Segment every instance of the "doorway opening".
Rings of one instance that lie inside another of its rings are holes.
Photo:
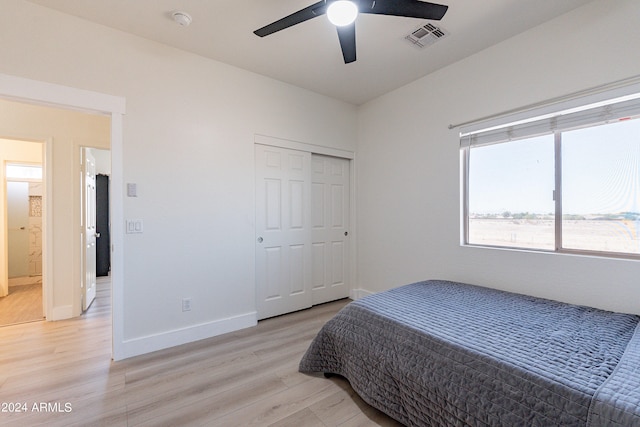
[[[109,204],[109,177],[111,173],[111,155],[110,150],[85,147],[81,147],[82,188],[81,199],[81,239],[83,244],[80,256],[82,260],[81,265],[83,271],[81,282],[82,311],[86,312],[92,304],[96,296],[99,285],[107,288],[110,284],[110,239]]]
[[[89,307],[83,304],[82,280],[84,271],[84,252],[79,233],[82,217],[82,178],[80,166],[83,150],[105,151],[108,159],[106,170],[110,170],[110,135],[111,120],[109,116],[48,106],[42,106],[0,99],[0,136],[8,141],[5,155],[0,155],[0,191],[5,193],[0,201],[10,200],[6,207],[0,202],[0,226],[6,226],[0,238],[6,241],[0,245],[0,284],[6,296],[0,303],[0,316],[11,314],[17,306],[31,314],[28,318],[20,317],[0,323],[11,324],[37,320],[63,320],[80,316]],[[30,232],[29,228],[38,228],[39,233]],[[8,293],[9,282],[13,292]],[[11,302],[20,296],[18,303]],[[39,306],[36,314],[33,306]],[[38,224],[33,223],[37,216]],[[95,216],[97,210],[90,212]]]
[[[124,298],[123,251],[124,220],[123,209],[123,117],[126,111],[126,98],[91,91],[8,75],[0,73],[0,102],[11,100],[33,107],[50,106],[63,111],[85,112],[94,117],[101,116],[108,118],[108,141],[112,155],[112,168],[110,192],[111,243],[111,296],[111,314],[112,356],[116,361],[128,356],[125,347],[123,302]],[[43,251],[45,260],[43,267],[44,297],[45,314],[48,321],[73,317],[81,304],[79,286],[72,291],[53,295],[48,286],[49,279],[55,280],[54,289],[60,283],[79,283],[80,263],[64,269],[65,263],[52,262],[50,254],[58,255],[60,251],[54,247],[51,232],[55,226],[58,232],[58,219],[63,222],[62,226],[70,225],[76,231],[80,214],[79,209],[74,209],[75,205],[63,201],[57,206],[72,206],[72,215],[77,216],[78,222],[65,219],[63,215],[53,215],[46,202],[43,211],[45,227]],[[49,165],[61,158],[53,153],[53,139],[49,133],[42,133],[40,127],[44,122],[29,120],[30,127],[19,133],[15,128],[16,122],[13,113],[4,117],[0,114],[0,136],[5,137],[46,141],[44,171],[47,182],[55,178]],[[62,256],[75,256],[80,250],[80,240],[75,232],[64,233],[71,237],[73,246],[69,252],[63,252]],[[79,159],[74,158],[73,163],[66,162],[56,169],[64,174],[71,173],[79,181],[79,174],[73,174],[73,164],[79,164]],[[77,134],[69,139],[80,145],[94,145],[89,141],[81,141]],[[80,182],[65,188],[59,188],[63,193],[68,188],[79,193]],[[45,188],[45,199],[50,200],[53,194],[51,185]],[[71,271],[71,277],[56,277],[62,272]],[[46,121],[48,125],[65,123],[58,121]],[[60,195],[56,186],[56,201]],[[62,149],[67,153],[79,151]],[[59,146],[57,137],[55,146]]]
[[[0,293],[0,326],[43,320],[45,316],[43,300],[43,223],[42,212],[44,189],[42,168],[43,158],[43,143],[13,140],[0,139],[0,157],[2,161],[2,177],[4,197],[0,201],[3,232],[1,239],[3,244],[0,248],[0,260],[3,264],[3,278]]]

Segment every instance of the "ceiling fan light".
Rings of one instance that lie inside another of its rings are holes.
[[[351,1],[338,0],[330,4],[327,10],[327,17],[332,24],[336,26],[344,26],[352,24],[358,16],[358,9],[356,4]]]

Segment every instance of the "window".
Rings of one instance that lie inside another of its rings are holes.
[[[601,126],[562,133],[562,248],[572,249],[635,254],[640,254],[640,175],[640,118]]]
[[[537,117],[460,135],[463,156],[465,177],[464,244],[640,258],[640,94],[610,101]]]
[[[554,239],[554,139],[553,135],[521,140],[506,144],[498,144],[472,148],[469,166],[469,244],[504,246],[553,250],[555,246]]]
[[[42,167],[38,165],[14,164],[6,164],[6,179],[31,179],[38,180],[42,179]]]

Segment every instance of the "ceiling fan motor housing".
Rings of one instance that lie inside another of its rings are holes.
[[[322,0],[316,3],[282,18],[255,31],[256,35],[263,37],[301,23],[327,13],[330,7],[339,3],[344,6],[350,7],[357,6],[355,15],[359,13],[364,13],[436,20],[442,19],[449,6],[416,0],[353,0],[349,1],[337,0]],[[356,61],[356,41],[354,15],[353,20],[336,26],[345,64]]]

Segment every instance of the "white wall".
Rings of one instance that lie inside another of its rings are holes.
[[[458,130],[448,130],[449,124],[467,121],[640,74],[640,24],[640,3],[636,0],[599,0],[497,45],[371,102],[359,109],[358,176],[358,286],[363,290],[375,292],[411,282],[431,278],[451,279],[571,302],[627,312],[640,313],[640,261],[635,261],[464,247],[460,247],[460,175]]]
[[[131,355],[199,338],[243,325],[255,317],[254,237],[254,135],[259,134],[354,151],[357,135],[356,107],[214,61],[97,25],[19,0],[4,0],[0,17],[0,73],[90,90],[126,98],[127,110],[123,125],[124,183],[137,183],[138,197],[124,200],[125,218],[144,219],[144,233],[126,235],[124,239],[124,356]],[[192,312],[181,313],[182,297],[192,297]]]

